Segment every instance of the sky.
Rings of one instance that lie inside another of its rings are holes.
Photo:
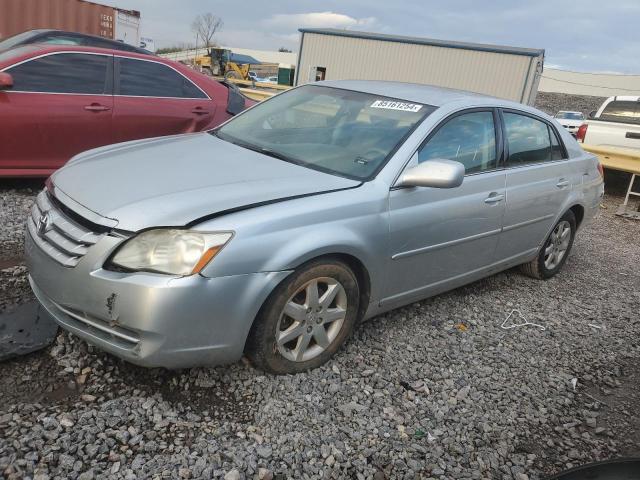
[[[94,0],[100,3],[142,11],[142,35],[154,39],[156,47],[196,43],[190,24],[199,13],[212,13],[222,18],[224,25],[214,38],[219,44],[231,47],[274,50],[282,46],[297,52],[300,27],[339,28],[452,40],[546,49],[545,63],[547,67],[586,72],[610,72],[640,75],[640,0],[493,0],[448,0],[442,1],[418,0],[244,0]]]

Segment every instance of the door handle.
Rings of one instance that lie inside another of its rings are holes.
[[[85,106],[84,107],[85,110],[95,112],[106,111],[110,110],[110,108],[106,106],[96,103],[92,103],[92,104]]]
[[[193,109],[192,112],[193,113],[197,115],[202,115],[209,114],[209,111],[204,109],[201,107],[197,107]]]
[[[640,139],[640,133],[636,132],[626,132],[625,137],[625,138],[632,139]]]
[[[496,193],[497,192],[493,192],[483,201],[487,204],[494,204],[504,200],[504,195]]]
[[[568,186],[569,186],[569,181],[565,180],[566,179],[561,178],[556,185],[559,188],[564,188]]]

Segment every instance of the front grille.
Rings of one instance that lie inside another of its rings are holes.
[[[51,202],[46,191],[42,191],[37,197],[26,225],[35,243],[51,258],[62,265],[69,268],[75,267],[91,246],[95,244],[104,234],[96,232],[80,224]]]

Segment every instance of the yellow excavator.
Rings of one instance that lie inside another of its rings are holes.
[[[203,72],[215,76],[222,76],[229,79],[251,80],[250,69],[252,64],[253,66],[261,63],[251,56],[234,54],[228,49],[212,47],[208,50],[206,55],[198,56],[194,59],[195,64],[201,68]]]

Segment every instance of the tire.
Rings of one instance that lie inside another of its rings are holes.
[[[224,75],[226,79],[241,79],[240,75],[236,72],[232,70],[228,71]]]
[[[575,216],[570,209],[560,218],[547,238],[537,257],[530,262],[520,266],[522,272],[533,278],[544,280],[548,279],[556,275],[561,269],[570,253],[574,240],[577,226]],[[559,238],[558,235],[567,235],[569,238]],[[551,255],[556,255],[555,259],[551,258]],[[564,230],[568,233],[563,234]],[[561,255],[559,259],[557,255]]]
[[[255,321],[247,341],[246,354],[255,367],[274,374],[291,374],[305,371],[318,367],[330,359],[350,335],[357,320],[360,294],[357,279],[353,272],[343,263],[335,260],[325,259],[307,264],[296,271],[277,287],[262,307]],[[317,294],[318,302],[313,295],[314,287]]]

